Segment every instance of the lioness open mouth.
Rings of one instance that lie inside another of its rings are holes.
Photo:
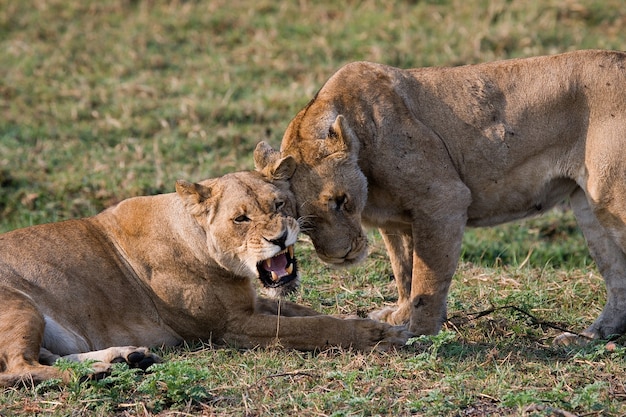
[[[292,281],[297,278],[297,264],[294,255],[294,246],[292,245],[270,258],[266,259],[258,263],[257,267],[259,274],[259,278],[264,286],[270,288],[280,287]]]

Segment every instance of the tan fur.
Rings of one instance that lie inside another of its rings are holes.
[[[568,197],[607,286],[607,303],[601,315],[584,333],[591,337],[606,337],[626,331],[626,53],[606,51],[582,51],[558,55],[448,68],[427,68],[404,70],[367,62],[354,62],[340,69],[288,126],[281,145],[282,156],[293,156],[298,165],[290,183],[298,202],[298,214],[308,221],[303,229],[310,235],[321,259],[334,264],[351,264],[366,255],[366,239],[360,223],[379,228],[388,249],[399,293],[398,306],[374,313],[373,317],[395,324],[408,323],[410,331],[426,334],[437,333],[446,317],[446,297],[459,257],[465,226],[489,226],[541,213]]]
[[[128,199],[94,217],[31,227],[0,235],[0,386],[42,381],[51,378],[69,378],[56,368],[48,366],[60,357],[78,361],[93,359],[101,362],[94,365],[95,372],[106,372],[112,362],[124,361],[144,368],[159,359],[146,348],[200,340],[246,347],[263,346],[277,343],[287,348],[310,350],[335,345],[359,349],[382,348],[403,344],[409,335],[405,330],[367,319],[342,319],[322,315],[309,308],[288,302],[256,297],[253,281],[259,275],[258,264],[294,244],[299,230],[296,220],[288,215],[295,213],[294,200],[285,181],[294,170],[293,159],[267,159],[259,157],[257,163],[260,172],[241,172],[197,183],[177,182],[177,193]]]

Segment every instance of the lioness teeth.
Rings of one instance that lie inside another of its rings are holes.
[[[289,264],[291,265],[287,266],[286,271],[288,274],[292,274],[293,270],[293,264]]]
[[[276,272],[272,271],[271,272],[271,276],[273,281],[277,282],[280,278]]]
[[[294,249],[293,245],[287,248],[289,253],[290,258],[293,258],[294,256]]]
[[[271,259],[267,259],[264,261],[266,266],[268,270],[271,268],[272,263]]]

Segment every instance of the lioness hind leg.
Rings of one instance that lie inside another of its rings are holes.
[[[34,303],[28,296],[21,292],[5,286],[0,286],[0,339],[0,386],[5,387],[19,385],[33,385],[49,379],[59,378],[64,380],[68,380],[68,375],[53,367],[41,365],[39,361],[40,348],[42,343],[45,324],[43,316]]]
[[[54,363],[60,357],[42,347],[45,324],[44,318],[31,298],[19,291],[0,285],[0,344],[0,387],[7,387],[19,385],[35,385],[48,379],[60,379],[66,383],[70,381],[70,374],[50,365]],[[161,361],[159,357],[153,354],[145,347],[128,347],[114,347],[103,350],[69,355],[63,357],[69,360],[78,361],[92,360],[99,361],[92,365],[95,374],[105,373],[109,371],[112,363],[125,362],[130,366],[145,369],[154,363]]]
[[[619,211],[612,210],[611,218],[602,217],[602,213],[607,210],[591,206],[585,194],[582,189],[578,189],[570,198],[573,211],[586,239],[591,255],[596,262],[597,266],[605,281],[607,294],[607,302],[602,312],[595,322],[584,331],[584,335],[591,338],[606,338],[626,332],[626,213],[622,212],[622,218],[615,217]],[[568,343],[568,337],[562,337],[563,342]]]
[[[125,363],[131,368],[138,368],[144,370],[155,363],[159,363],[162,361],[160,357],[150,352],[147,347],[123,346],[125,347],[112,347],[101,350],[72,354],[64,356],[60,356],[53,353],[44,348],[40,349],[39,362],[46,365],[53,365],[58,359],[64,359],[75,362],[96,361],[90,365],[93,371],[92,376],[98,379],[99,376],[110,373],[112,364],[117,363]]]
[[[81,362],[89,360],[97,361],[93,364],[95,373],[107,372],[110,368],[110,365],[116,363],[125,363],[132,368],[138,368],[145,370],[153,364],[161,362],[161,358],[153,353],[146,347],[122,346],[124,347],[112,347],[101,350],[74,354],[63,356],[62,358],[72,361]]]

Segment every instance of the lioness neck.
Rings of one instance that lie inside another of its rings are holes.
[[[172,259],[184,260],[186,265],[201,265],[205,269],[211,265],[212,261],[206,251],[206,238],[202,229],[187,211],[175,193],[154,196],[138,197],[125,200],[113,207],[104,211],[95,217],[98,222],[108,225],[105,229],[119,250],[123,251],[131,261],[137,261],[132,266],[142,279],[149,279],[144,274],[150,274],[153,270],[166,267]]]

